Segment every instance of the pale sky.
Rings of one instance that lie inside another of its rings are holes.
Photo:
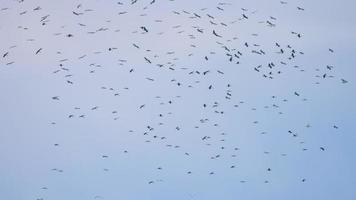
[[[356,199],[356,160],[354,154],[356,139],[355,123],[356,115],[355,95],[356,31],[355,2],[351,0],[286,0],[284,4],[279,1],[248,0],[224,1],[157,0],[122,1],[86,0],[82,1],[0,0],[0,195],[0,199],[13,200],[86,200],[90,199],[161,200],[209,200],[222,199],[313,200]]]

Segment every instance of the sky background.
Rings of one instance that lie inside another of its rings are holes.
[[[349,200],[356,199],[355,147],[356,95],[355,75],[356,51],[356,32],[355,1],[314,0],[310,1],[290,0],[285,5],[277,1],[247,0],[225,1],[226,5],[219,5],[220,1],[158,0],[152,4],[145,0],[140,0],[136,3],[98,0],[77,1],[13,0],[0,0],[0,189],[1,199],[13,200],[42,199],[50,200],[71,199],[81,200],[92,199],[180,199],[206,200],[211,199],[298,199]],[[221,45],[241,51],[240,65],[230,61]],[[273,70],[273,79],[262,77],[271,70],[266,65],[271,62],[277,65]],[[297,52],[295,59],[288,60],[288,44]],[[253,49],[262,49],[267,55],[252,54]],[[276,42],[287,52],[280,55]],[[275,27],[267,27],[266,20],[276,23]],[[253,69],[262,64],[260,73]],[[213,35],[212,30],[216,31],[222,38]],[[300,38],[290,32],[302,33]],[[142,31],[141,26],[145,26],[149,32]],[[219,24],[212,26],[209,19]],[[148,58],[153,62],[148,64],[144,57]],[[333,66],[332,70],[327,70],[326,65]],[[227,92],[233,96],[226,100]],[[327,72],[327,78],[319,77]],[[209,136],[209,140],[201,140],[205,136]],[[349,82],[342,84],[341,78]],[[298,135],[293,137],[289,130]],[[242,19],[244,13],[249,19]],[[194,17],[194,12],[202,18]],[[48,15],[42,23],[41,18]],[[53,100],[56,95],[60,100]]]

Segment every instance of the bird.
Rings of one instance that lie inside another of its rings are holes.
[[[148,31],[148,30],[145,26],[141,26],[140,28],[147,33]]]
[[[341,79],[342,83],[344,84],[348,83],[348,81],[344,79]]]
[[[72,11],[73,14],[78,16],[84,14],[82,13],[78,13],[74,11]]]
[[[39,48],[35,53],[36,55],[41,52],[42,48]]]
[[[152,63],[151,60],[145,57],[144,58],[150,65]]]
[[[219,35],[214,31],[216,30],[213,30],[213,34],[218,37],[223,37]]]

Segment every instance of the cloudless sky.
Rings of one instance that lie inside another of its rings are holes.
[[[142,200],[173,199],[201,200],[218,199],[230,200],[241,199],[277,199],[349,200],[356,199],[356,160],[354,155],[356,140],[355,68],[356,58],[356,31],[355,2],[351,0],[334,1],[330,0],[287,0],[285,4],[278,1],[249,0],[223,1],[156,0],[152,5],[150,0],[126,1],[86,0],[82,1],[0,0],[0,199],[12,200],[113,199],[138,199]],[[289,59],[293,49],[295,58]],[[276,26],[267,26],[270,21]],[[213,29],[220,37],[214,36]]]

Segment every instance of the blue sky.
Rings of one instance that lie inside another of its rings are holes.
[[[0,94],[0,193],[4,199],[13,200],[38,199],[145,199],[228,199],[331,199],[355,199],[356,161],[353,155],[356,142],[354,123],[356,114],[355,93],[356,18],[353,13],[355,2],[350,0],[334,1],[314,1],[289,0],[285,5],[277,1],[226,1],[224,5],[217,1],[159,0],[155,2],[140,0],[135,3],[98,0],[52,2],[41,0],[0,0]],[[234,53],[238,51],[243,54],[230,62],[224,46]],[[251,50],[264,50],[265,55],[255,54]],[[272,71],[272,79],[262,77]],[[273,22],[276,26],[267,26],[266,20]],[[288,59],[293,48],[295,58]],[[272,69],[267,66],[272,61],[275,65]],[[213,30],[223,37],[213,36]],[[290,32],[301,33],[300,38]],[[260,65],[259,72],[253,70]],[[146,34],[142,27],[149,29]]]

